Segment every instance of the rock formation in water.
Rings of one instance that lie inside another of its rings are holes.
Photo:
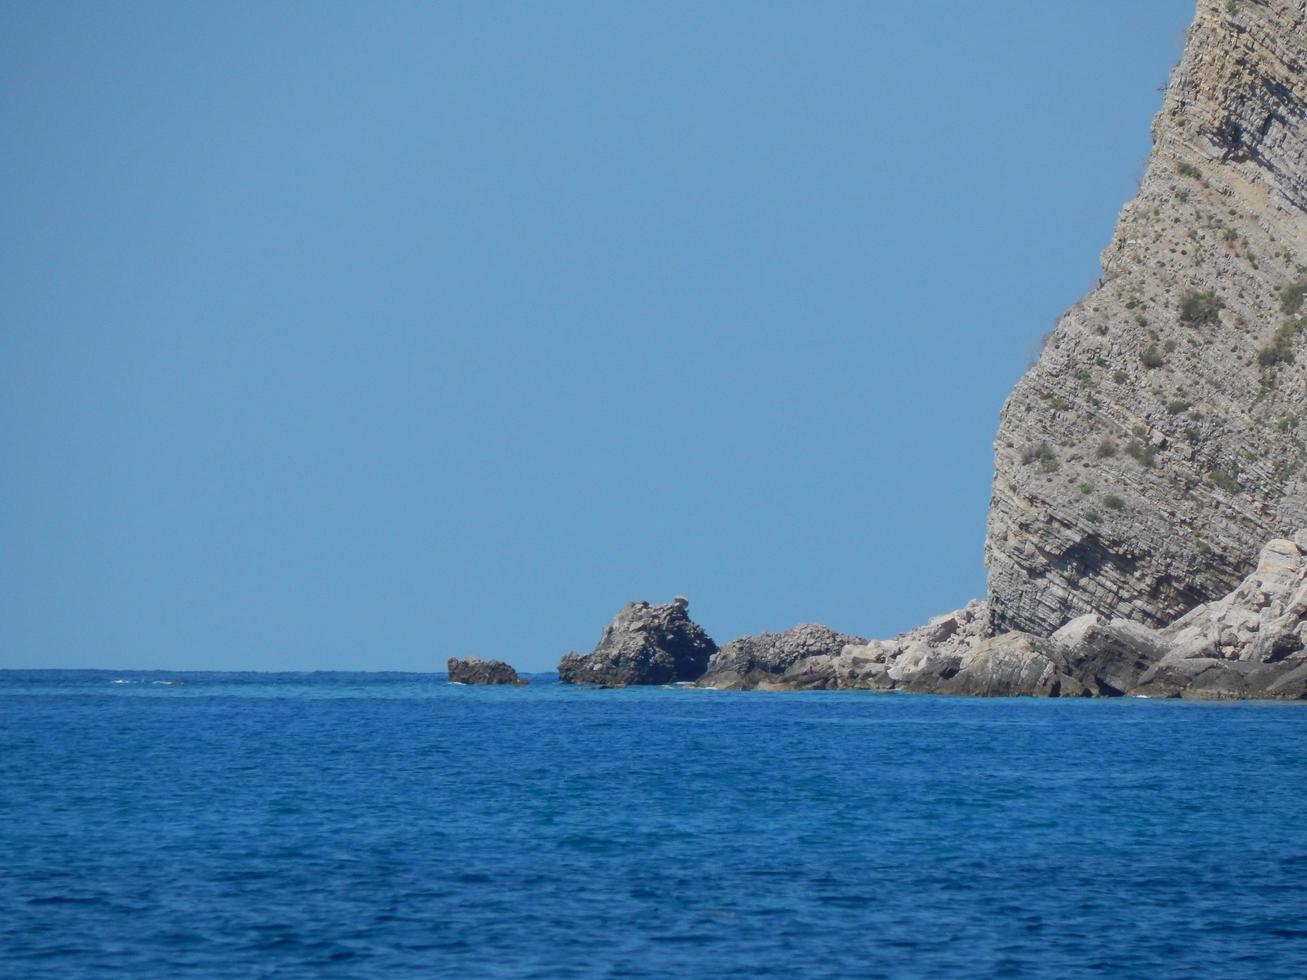
[[[688,618],[688,600],[678,595],[672,603],[653,605],[646,602],[635,602],[624,607],[604,629],[593,651],[588,654],[570,653],[563,657],[558,666],[559,679],[564,683],[587,683],[605,686],[660,684],[695,680],[704,674],[711,656],[717,652],[716,645],[699,626]]]
[[[1263,542],[1307,523],[1307,307],[1307,6],[1300,0],[1200,0],[1183,58],[1174,70],[1152,130],[1153,150],[1137,196],[1124,207],[1103,258],[1100,285],[1061,317],[1036,363],[1011,393],[1001,413],[986,548],[989,614],[994,631],[1020,630],[1045,637],[1079,615],[1094,613],[1158,627],[1230,591],[1252,565]]]
[[[448,680],[453,683],[459,683],[471,685],[503,685],[522,686],[529,682],[525,679],[520,677],[513,667],[500,660],[482,660],[474,657],[462,658],[450,658],[447,662]]]
[[[861,638],[838,633],[820,624],[801,624],[781,633],[764,633],[737,639],[720,648],[711,658],[703,676],[697,679],[700,685],[721,690],[766,688],[772,685],[792,686],[785,678],[788,671],[801,661],[813,663],[812,658],[838,657],[845,646],[867,643]]]

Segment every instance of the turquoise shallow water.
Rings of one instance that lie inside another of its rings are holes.
[[[596,692],[540,683],[518,690],[454,687],[436,675],[134,674],[0,671],[0,975],[25,978],[140,977],[996,976],[1307,977],[1307,706],[1126,701],[975,700],[870,694],[740,694],[662,689]]]

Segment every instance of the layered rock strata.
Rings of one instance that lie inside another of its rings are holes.
[[[1152,128],[1153,148],[1137,196],[1124,207],[1103,258],[1099,286],[1064,314],[1002,409],[986,545],[989,615],[993,632],[1020,630],[1044,637],[1087,612],[1158,627],[1229,592],[1251,566],[1263,541],[1307,522],[1307,308],[1307,5],[1301,0],[1199,0],[1184,54],[1173,73]]]

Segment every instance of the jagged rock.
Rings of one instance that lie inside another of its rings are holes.
[[[987,607],[983,600],[974,600],[962,608],[933,618],[924,625],[907,631],[892,640],[871,641],[865,648],[846,651],[848,655],[863,655],[888,665],[889,676],[901,685],[910,677],[942,676],[949,673],[950,666],[956,667],[964,655],[991,635]]]
[[[1278,675],[1278,670],[1273,677],[1264,674],[1256,684],[1259,667],[1251,664],[1203,657],[1185,658],[1172,655],[1167,657],[1143,676],[1139,685],[1130,692],[1134,696],[1158,698],[1180,697],[1197,700],[1232,699],[1256,696],[1258,692],[1264,693]]]
[[[1156,665],[1168,652],[1167,643],[1156,631],[1120,618],[1108,622],[1093,613],[1073,620],[1050,637],[1063,651],[1067,671],[1089,690],[1100,696],[1118,696],[1135,687],[1146,672]]]
[[[839,655],[820,655],[799,660],[785,672],[778,682],[768,682],[762,687],[806,690],[829,689],[860,690],[892,690],[896,683],[889,677],[886,665],[861,654],[857,646],[848,646]]]
[[[896,689],[920,693],[939,692],[960,671],[964,658],[991,636],[987,606],[983,600],[974,600],[962,608],[933,618],[922,626],[908,631],[890,641],[872,641],[865,649],[887,664],[887,678]],[[853,656],[860,652],[856,647],[845,652]]]
[[[661,684],[697,680],[704,672],[717,647],[702,629],[688,617],[688,600],[679,596],[670,604],[651,605],[647,602],[635,602],[624,607],[604,629],[593,651],[589,654],[571,653],[564,656],[557,667],[562,683],[588,683],[606,686],[623,686],[637,684]]]
[[[724,645],[710,659],[705,674],[698,681],[699,685],[724,690],[743,690],[776,683],[798,661],[818,657],[837,657],[846,645],[867,643],[863,638],[838,633],[821,624],[805,623],[780,633],[763,633],[736,639]]]
[[[1118,616],[1110,619],[1091,613],[1075,618],[1046,638],[1016,630],[992,635],[986,602],[978,600],[890,640],[866,641],[807,623],[780,634],[766,633],[733,641],[713,655],[699,685],[722,689],[899,691],[987,696],[1102,697],[1122,696],[1209,698],[1307,698],[1307,529],[1267,543],[1253,572],[1229,594],[1198,606],[1160,631]]]
[[[1274,539],[1263,548],[1256,569],[1226,597],[1197,607],[1157,634],[1169,647],[1169,652],[1141,678],[1131,694],[1153,697],[1221,698],[1307,698],[1307,582],[1307,552],[1298,542],[1307,542],[1307,534],[1299,531],[1292,540]]]
[[[1179,693],[1180,697],[1190,699],[1307,699],[1307,664],[1300,660],[1290,663],[1259,664],[1243,661],[1220,661],[1220,667],[1201,674]]]
[[[765,690],[812,690],[837,689],[841,686],[835,665],[836,657],[829,655],[817,655],[793,664],[779,677],[767,677],[754,683]]]
[[[1252,573],[1227,596],[1195,608],[1162,631],[1161,635],[1169,642],[1175,655],[1186,658],[1202,656],[1259,663],[1273,663],[1302,655],[1307,636],[1307,553],[1291,539],[1276,539],[1266,544]]]
[[[503,685],[522,686],[529,682],[525,679],[520,677],[513,667],[500,660],[483,660],[473,657],[466,658],[449,658],[447,662],[448,680],[453,683],[459,683],[471,685]]]
[[[730,642],[713,659],[699,686],[733,690],[761,689],[773,690],[860,689],[866,690],[931,689],[939,680],[956,674],[962,655],[989,634],[984,601],[974,601],[963,608],[936,618],[891,640],[870,641],[835,632],[819,624],[804,624],[780,634],[762,634]]]
[[[1307,370],[1307,306],[1307,53],[1307,6],[1300,0],[1199,0],[1188,42],[1152,128],[1153,150],[1137,196],[1124,207],[1103,258],[1100,285],[1059,319],[1038,360],[1006,400],[995,445],[995,472],[986,546],[989,608],[994,631],[1025,630],[1045,637],[1085,612],[1159,627],[1235,588],[1264,541],[1307,523]],[[1240,626],[1233,624],[1233,644],[1216,635],[1209,640],[1222,659],[1243,642]]]
[[[1307,662],[1298,662],[1264,670],[1255,675],[1255,682],[1252,686],[1253,696],[1286,699],[1307,700]]]
[[[898,689],[912,693],[937,693],[945,691],[947,683],[958,674],[962,667],[964,655],[954,650],[931,648],[917,649],[903,653],[888,671]]]
[[[941,683],[941,692],[978,696],[1010,696],[1075,697],[1089,695],[1091,691],[1069,673],[1069,667],[1064,649],[1050,640],[1019,632],[1011,632],[984,641],[962,659],[959,673]]]

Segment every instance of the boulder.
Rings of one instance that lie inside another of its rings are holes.
[[[703,675],[717,646],[705,632],[688,617],[688,600],[678,596],[672,603],[662,604],[635,602],[624,607],[604,629],[593,651],[588,654],[572,652],[562,658],[558,667],[560,681],[569,684],[586,683],[609,687],[695,681]]]
[[[963,658],[957,675],[941,682],[938,689],[943,693],[1005,697],[1028,695],[1043,697],[1067,697],[1086,696],[1093,693],[1070,674],[1064,650],[1051,640],[1020,632],[1010,632],[982,642]]]
[[[1133,696],[1203,700],[1226,699],[1290,699],[1307,700],[1307,661],[1301,660],[1263,664],[1244,661],[1205,657],[1185,658],[1173,653],[1145,674],[1138,686],[1129,692]]]
[[[1285,538],[1270,540],[1261,551],[1256,568],[1231,592],[1223,598],[1199,605],[1158,633],[1170,647],[1171,652],[1188,659],[1204,657],[1253,663],[1273,663],[1307,657],[1307,553],[1293,540]],[[1301,530],[1296,537],[1307,537]]]
[[[961,669],[964,654],[955,648],[930,646],[924,643],[916,643],[908,646],[893,662],[888,671],[889,676],[901,690],[914,693],[929,693],[941,691],[946,683],[958,674]]]
[[[1067,672],[1095,694],[1101,696],[1118,696],[1135,687],[1145,673],[1162,659],[1168,651],[1167,642],[1153,629],[1119,618],[1107,621],[1095,614],[1087,614],[1073,620],[1053,634],[1051,640],[1061,647]]]
[[[895,687],[895,681],[889,677],[886,665],[863,654],[864,647],[849,645],[836,655],[819,655],[798,660],[776,681],[764,682],[758,686],[765,688],[780,688],[794,690],[867,690],[888,691]]]
[[[825,667],[830,667],[833,658],[838,657],[846,645],[867,643],[861,638],[836,632],[823,625],[807,622],[780,633],[763,633],[736,639],[724,645],[710,659],[705,673],[698,681],[699,685],[724,690],[745,690],[775,683],[800,661],[821,657],[823,665],[811,664],[809,674],[818,673]]]
[[[504,685],[521,686],[527,684],[527,680],[520,677],[513,667],[500,660],[483,660],[473,657],[466,658],[450,658],[447,662],[448,680],[452,683],[458,683],[472,685]]]
[[[1255,672],[1247,679],[1251,696],[1260,697],[1286,699],[1307,700],[1307,660],[1298,662],[1271,665]]]

